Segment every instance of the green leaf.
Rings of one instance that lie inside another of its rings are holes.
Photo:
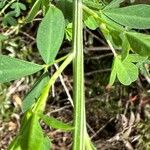
[[[144,57],[137,54],[129,54],[125,60],[129,62],[134,62],[135,63],[142,62],[146,60],[147,60],[148,57]]]
[[[45,62],[46,63],[48,64],[53,62],[54,61],[60,47],[64,37],[65,23],[64,17],[61,11],[57,8],[53,6],[51,6],[48,11],[47,13],[43,19],[38,29],[37,38],[36,37],[37,45],[37,46],[42,57]]]
[[[8,148],[8,150],[22,150],[21,148],[20,141],[21,143],[20,139],[20,136],[17,136],[11,143]]]
[[[138,76],[138,70],[137,66],[132,63],[127,61],[123,61],[123,63],[120,58],[121,57],[116,57],[116,61],[115,65],[116,63],[116,68],[117,76],[120,82],[125,85],[129,85],[133,82],[137,80]]]
[[[36,64],[29,62],[18,59],[3,55],[0,55],[0,83],[8,82],[14,80],[18,79],[25,76],[30,75],[37,72],[42,69],[43,69],[43,66],[41,65]]]
[[[98,2],[97,0],[97,2],[94,0],[95,1],[89,0],[91,1],[87,0],[83,0],[83,3],[88,7],[92,9],[99,10],[100,10],[105,6],[103,4]]]
[[[65,38],[69,41],[73,40],[72,39],[72,23],[69,23],[65,29]]]
[[[13,17],[15,17],[16,12],[12,11],[10,12],[8,12],[4,17],[2,21],[3,25],[6,26],[11,25],[12,26],[16,26],[17,24],[17,20]]]
[[[150,5],[142,4],[138,4],[140,5],[134,5],[120,8],[108,9],[103,11],[104,14],[111,19],[116,22],[122,25],[130,28],[141,29],[149,29],[150,27],[150,16],[149,18],[150,10]]]
[[[42,1],[43,0],[36,0],[36,1],[32,7],[29,13],[26,18],[26,22],[28,23],[33,21],[33,20],[36,16],[40,8]]]
[[[42,114],[39,114],[40,118],[49,126],[53,128],[58,129],[65,131],[70,131],[74,129],[74,127],[72,126],[57,120],[58,119],[56,119],[52,117],[47,116]]]
[[[104,9],[104,10],[114,8],[119,7],[121,3],[125,1],[126,0],[112,0]]]
[[[99,27],[99,25],[93,16],[89,16],[84,22],[85,24],[89,29],[94,30]]]
[[[113,85],[117,76],[116,68],[117,64],[115,63],[117,63],[116,58],[114,58],[112,66],[110,78],[109,83],[109,85]]]
[[[128,39],[130,46],[132,49],[134,51],[140,55],[145,56],[150,56],[150,35],[142,34],[143,33],[131,32],[126,32],[126,35]]]
[[[42,150],[44,142],[44,135],[41,127],[39,123],[39,117],[37,115],[33,114],[32,115],[28,121],[28,124],[27,122],[26,126],[21,134],[21,144],[22,150]]]
[[[44,139],[43,146],[42,150],[52,150],[50,149],[51,147],[51,139],[50,141],[49,137],[45,137]]]
[[[22,3],[18,2],[16,2],[11,5],[12,10],[13,8],[16,13],[15,17],[16,16],[17,17],[21,14],[21,10],[26,10],[26,6]]]
[[[0,42],[3,41],[7,40],[8,38],[8,37],[2,34],[0,34]]]
[[[130,45],[126,36],[123,34],[122,37],[122,51],[121,56],[123,61],[128,55],[130,50]]]
[[[50,79],[48,75],[46,74],[45,74],[41,76],[39,80],[38,78],[38,81],[34,84],[32,88],[29,92],[25,97],[23,101],[22,107],[22,111],[24,112],[28,110],[28,109],[32,107],[33,103],[34,104],[41,94],[42,89],[46,86],[46,84],[49,80]]]
[[[4,0],[0,1],[0,9],[2,9],[4,7],[7,0]]]

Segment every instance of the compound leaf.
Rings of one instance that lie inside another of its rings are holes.
[[[117,57],[116,58],[116,68],[117,76],[120,82],[125,85],[129,85],[136,80],[137,80],[138,76],[138,70],[137,66],[132,63],[127,61],[123,61],[122,63],[121,58]]]
[[[137,4],[139,5],[134,5],[120,8],[108,9],[104,10],[103,13],[108,17],[119,24],[120,24],[127,27],[131,28],[140,29],[146,29],[150,28],[150,16],[149,18],[150,10],[150,5],[142,4]]]
[[[65,23],[64,17],[61,11],[57,8],[53,6],[51,6],[47,12],[40,25],[38,29],[37,38],[36,37],[37,45],[37,46],[42,57],[46,64],[51,63],[54,61],[60,47],[64,37]]]
[[[36,64],[29,62],[18,59],[3,55],[0,55],[0,83],[8,82],[14,80],[18,79],[25,76],[30,75],[37,72],[42,69],[43,69],[43,66],[41,65]]]

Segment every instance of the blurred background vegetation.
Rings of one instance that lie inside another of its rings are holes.
[[[92,139],[96,145],[97,149],[104,150],[135,150],[133,149],[142,150],[150,150],[150,115],[149,78],[146,78],[142,75],[139,76],[138,80],[128,87],[122,85],[116,81],[115,85],[110,88],[107,86],[110,74],[113,55],[111,51],[99,30],[92,31],[84,27],[85,76],[85,88],[86,96],[87,118],[87,124],[88,130]],[[0,54],[8,55],[28,61],[42,63],[41,57],[39,55],[35,42],[37,28],[42,18],[42,15],[40,11],[32,23],[25,24],[24,21],[35,0],[19,0],[21,1],[13,0],[0,0]],[[40,75],[40,73],[5,84],[0,84],[0,150],[6,150],[11,140],[18,132],[22,115],[21,108],[21,104],[24,96]],[[72,121],[72,108],[68,100],[68,96],[59,78],[53,87],[48,100],[45,112],[66,122]],[[51,137],[54,150],[69,150],[71,146],[71,134],[48,128],[47,126],[43,126],[43,128],[47,134]],[[71,27],[69,24],[66,29],[66,35],[61,49],[58,55],[58,57],[68,53],[71,48]],[[72,65],[69,65],[62,75],[68,91],[72,96]],[[146,3],[150,4],[150,0],[128,0],[127,3],[135,4],[136,3]],[[55,70],[54,65],[51,69],[52,74]],[[53,1],[57,6],[59,1]],[[149,34],[149,30],[144,31]],[[19,5],[14,3],[19,2]],[[104,0],[106,4],[108,1]]]

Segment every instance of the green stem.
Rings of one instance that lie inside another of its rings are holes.
[[[33,113],[34,111],[35,113],[41,111],[43,111],[45,107],[46,102],[48,97],[49,91],[51,87],[55,82],[59,76],[69,63],[73,60],[74,54],[75,53],[70,53],[69,55],[59,68],[50,79],[48,83],[45,88],[44,88],[40,97],[38,101],[33,109]]]
[[[74,113],[74,126],[75,128],[74,133],[74,137],[73,150],[84,150],[85,148],[85,133],[86,129],[85,120],[85,102],[84,83],[84,70],[83,45],[83,32],[82,13],[82,0],[74,0],[74,11],[73,16],[74,14],[73,25],[73,51],[75,55],[75,57],[73,61],[73,74],[74,80],[73,93],[73,97],[75,106]]]

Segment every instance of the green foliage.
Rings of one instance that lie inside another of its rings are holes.
[[[99,24],[98,23],[93,16],[91,16],[87,17],[87,18],[84,22],[87,27],[92,30],[94,30],[99,27]]]
[[[41,127],[39,123],[39,119],[38,115],[33,114],[28,118],[27,122],[22,122],[24,123],[23,124],[25,123],[25,126],[22,125],[23,129],[21,129],[21,131],[17,138],[13,141],[9,148],[9,150],[33,150],[35,149],[39,150],[43,149],[45,150],[49,150],[50,145],[50,141],[48,137],[44,136],[44,134]]]
[[[145,34],[134,32],[127,32],[126,34],[131,47],[133,51],[134,51],[139,54],[143,56],[150,56],[150,41],[149,43],[150,39],[150,36]]]
[[[39,10],[42,3],[42,1],[41,0],[37,0],[34,4],[29,13],[28,14],[27,18],[26,16],[26,21],[27,23],[33,21],[33,20],[36,16]]]
[[[109,9],[115,8],[120,6],[121,3],[125,1],[126,0],[113,0],[107,5],[106,6],[104,9],[104,10]]]
[[[17,24],[17,20],[14,18],[16,14],[16,12],[12,11],[8,13],[4,16],[3,21],[3,25],[6,26],[11,25],[12,26],[16,26]]]
[[[18,79],[24,76],[30,75],[37,72],[42,69],[43,69],[43,66],[41,65],[36,64],[21,60],[7,56],[3,55],[0,55],[0,83],[8,82],[14,80]]]
[[[15,17],[21,16],[20,15],[22,10],[26,10],[26,6],[24,4],[17,2],[13,3],[11,6],[11,8],[14,9],[15,14],[16,12]]]
[[[0,7],[1,11],[0,12],[0,16],[3,16],[2,21],[3,25],[6,26],[16,26],[18,24],[17,19],[20,15],[21,17],[21,12],[26,10],[26,6],[22,3],[18,1],[20,0],[15,1],[17,0],[6,1],[8,0],[2,0],[4,1],[0,1]],[[6,10],[8,9],[9,11]],[[9,10],[12,9],[14,10]]]
[[[140,5],[136,5],[119,8],[109,9],[104,10],[103,13],[108,17],[114,21],[126,27],[138,29],[146,29],[150,28],[150,16],[149,18],[150,10],[150,5],[142,4],[138,4]]]
[[[114,82],[117,75],[118,80],[123,84],[125,85],[129,85],[133,82],[136,81],[137,77],[138,79],[138,70],[137,66],[130,62],[126,60],[122,61],[121,60],[120,56],[118,56],[114,58],[114,61],[112,70],[110,79],[110,83],[108,84],[112,85]]]
[[[46,116],[47,115],[39,114],[40,118],[49,126],[53,128],[58,129],[65,131],[70,131],[74,129],[74,127],[72,126],[57,120],[55,118]]]
[[[49,80],[49,76],[47,74],[43,74],[33,86],[29,92],[28,92],[23,101],[22,107],[22,111],[24,112],[28,110],[37,100],[41,94],[42,89],[46,86],[46,84]]]
[[[60,47],[64,37],[65,24],[64,17],[61,11],[55,7],[53,6],[51,6],[48,11],[41,23],[38,29],[37,36],[37,46],[42,57],[45,62],[46,63],[48,64],[53,62],[54,61]]]
[[[36,82],[24,98],[22,109],[25,113],[20,132],[18,135],[10,145],[9,149],[12,150],[43,150],[41,149],[49,150],[51,146],[50,139],[44,134],[39,121],[41,120],[45,122],[48,126],[66,131],[74,131],[74,141],[73,150],[82,150],[86,148],[90,150],[94,149],[87,134],[86,127],[85,104],[84,81],[84,68],[83,37],[83,21],[86,27],[94,30],[99,28],[104,36],[114,55],[109,84],[112,86],[117,78],[123,85],[128,85],[137,80],[139,74],[139,70],[144,74],[149,76],[149,74],[145,64],[150,64],[149,58],[150,54],[150,36],[133,30],[131,29],[146,29],[150,28],[150,6],[145,4],[122,7],[119,6],[125,1],[123,0],[113,0],[107,5],[97,0],[90,0],[92,1],[83,0],[83,8],[81,0],[64,0],[56,2],[56,6],[52,5],[49,0],[36,0],[26,18],[26,23],[32,22],[40,10],[42,10],[42,15],[44,16],[38,28],[36,40],[37,47],[42,58],[45,64],[44,65],[40,65],[3,55],[0,55],[0,83],[8,82],[34,73],[43,70],[42,75]],[[74,92],[73,90],[74,104],[75,105],[74,112],[74,126],[66,124],[52,117],[49,117],[43,114],[44,110],[51,86],[55,83],[56,80],[65,68],[73,59]],[[8,3],[7,1],[0,2],[0,6],[2,9],[0,15],[3,16],[2,20],[4,25],[18,25],[17,19],[26,8],[25,5],[18,1],[13,0]],[[65,60],[56,72],[49,78],[49,68],[51,65],[64,59],[64,57],[55,60],[64,38],[64,32],[67,40],[71,41],[73,37],[73,52],[69,53]],[[0,42],[8,39],[2,34],[0,37]],[[9,9],[13,9],[13,11],[9,11]]]

